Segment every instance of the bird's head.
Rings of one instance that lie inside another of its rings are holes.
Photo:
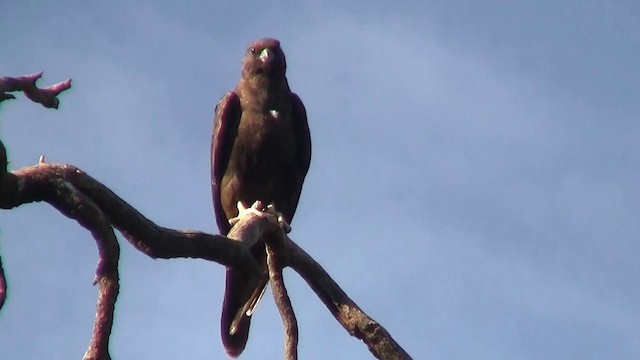
[[[247,51],[243,59],[242,70],[242,74],[244,78],[253,78],[257,76],[264,76],[270,78],[277,78],[284,77],[286,69],[286,61],[285,56],[281,48],[279,40],[268,38],[263,38],[253,42],[248,46]]]

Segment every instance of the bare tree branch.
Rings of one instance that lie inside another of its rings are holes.
[[[108,347],[113,321],[114,307],[118,293],[118,269],[119,247],[112,229],[112,222],[136,248],[153,258],[160,257],[168,258],[187,257],[201,258],[218,262],[227,266],[236,266],[254,273],[261,273],[257,264],[250,254],[243,242],[254,243],[261,237],[267,222],[260,218],[245,217],[234,228],[241,242],[233,241],[219,235],[212,235],[196,232],[184,232],[159,227],[147,219],[103,185],[71,165],[49,164],[42,163],[13,172],[4,174],[13,189],[13,197],[0,197],[0,208],[12,208],[28,202],[39,201],[46,201],[65,215],[76,220],[81,225],[90,231],[97,242],[99,253],[99,258],[95,282],[99,287],[96,316],[92,338],[83,359],[110,359]],[[0,160],[4,149],[0,144]]]
[[[285,236],[284,231],[280,230],[268,238],[271,239],[265,243],[271,286],[275,302],[282,319],[285,330],[284,333],[284,358],[288,360],[298,360],[297,348],[298,342],[298,331],[297,320],[289,297],[284,282],[282,271],[287,260],[281,258],[287,255],[286,250],[283,245],[283,240]]]
[[[344,292],[317,262],[288,237],[286,242],[289,258],[289,266],[302,276],[341,325],[352,335],[365,342],[372,353],[377,359],[401,360],[412,359],[381,325],[362,311],[358,305],[347,296]]]
[[[133,244],[136,248],[152,258],[199,258],[217,262],[226,266],[247,268],[247,271],[261,273],[246,246],[220,235],[212,235],[195,231],[181,231],[160,227],[148,219],[102,184],[81,170],[71,165],[41,163],[4,174],[5,179],[0,181],[4,186],[0,190],[0,208],[9,209],[28,203],[38,201],[46,201],[69,217],[75,218],[70,209],[64,209],[59,206],[69,200],[64,196],[77,196],[77,193],[82,193],[102,210],[112,225],[120,231],[127,240]],[[0,179],[4,177],[0,168]],[[66,192],[70,188],[77,192]]]
[[[240,268],[257,276],[265,276],[248,249],[252,246],[266,246],[268,269],[275,301],[285,326],[285,359],[297,359],[298,328],[296,318],[282,278],[282,269],[288,265],[302,276],[334,316],[350,334],[364,341],[373,355],[380,359],[411,359],[382,326],[363,312],[344,292],[315,260],[285,235],[275,217],[268,213],[247,214],[232,228],[227,237],[194,231],[182,231],[161,227],[152,222],[98,181],[72,165],[45,163],[42,156],[38,164],[11,172],[7,171],[6,150],[0,140],[0,209],[11,209],[27,203],[45,201],[90,231],[97,243],[99,255],[95,281],[99,291],[93,334],[84,359],[110,359],[108,345],[113,322],[114,308],[118,293],[118,270],[119,246],[112,228],[117,228],[134,247],[152,258],[199,258],[217,262],[226,266]],[[59,102],[56,95],[70,87],[70,80],[40,90],[35,84],[43,73],[19,77],[0,77],[0,101],[15,98],[7,92],[24,91],[28,98],[47,107],[57,108]],[[0,257],[0,310],[6,298],[7,287]]]
[[[87,360],[95,360],[110,359],[109,350],[109,339],[113,323],[114,309],[119,289],[118,276],[118,262],[120,249],[111,225],[102,210],[89,197],[70,186],[58,189],[64,192],[60,197],[62,201],[56,202],[56,207],[68,216],[73,218],[81,225],[91,232],[97,244],[99,257],[94,284],[98,284],[98,296],[96,314],[93,332],[88,349],[83,358]]]
[[[12,92],[21,91],[31,100],[41,104],[47,108],[53,108],[57,109],[59,105],[59,99],[56,98],[61,92],[70,88],[71,86],[71,78],[48,87],[40,89],[36,84],[37,80],[41,78],[44,72],[39,73],[16,77],[0,77],[0,102],[9,99],[15,99],[15,96],[7,93]]]

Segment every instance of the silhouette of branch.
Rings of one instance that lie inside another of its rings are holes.
[[[9,209],[29,202],[44,201],[49,203],[65,215],[75,220],[91,232],[98,245],[99,258],[95,281],[99,289],[96,317],[93,335],[84,359],[109,359],[108,343],[112,325],[114,305],[118,294],[118,273],[117,266],[119,250],[112,226],[116,227],[135,247],[152,258],[174,258],[185,257],[200,258],[213,261],[229,266],[241,267],[253,272],[259,272],[259,268],[244,245],[221,236],[189,231],[179,231],[160,227],[147,219],[100,183],[74,166],[40,162],[39,164],[4,174],[6,186],[0,194],[0,208]]]
[[[160,227],[148,219],[102,184],[81,170],[72,165],[40,163],[5,174],[7,184],[0,197],[0,208],[9,209],[28,203],[38,201],[48,202],[66,215],[75,219],[75,213],[70,210],[66,210],[59,205],[69,200],[64,196],[77,196],[82,193],[104,212],[112,225],[136,248],[152,258],[199,258],[216,262],[231,267],[246,267],[248,271],[259,272],[259,268],[244,245],[220,235],[212,235],[195,231],[181,231]]]
[[[41,78],[44,72],[38,72],[40,73],[16,77],[0,77],[0,102],[9,99],[15,99],[15,96],[8,93],[11,92],[21,91],[31,100],[41,104],[47,108],[53,108],[57,109],[59,105],[59,100],[57,97],[61,92],[71,88],[71,78],[46,88],[38,88],[36,84],[37,80]]]
[[[95,282],[98,286],[98,299],[93,333],[84,359],[110,359],[108,346],[113,322],[114,307],[119,290],[118,279],[119,246],[113,230],[117,228],[134,247],[152,258],[199,258],[216,262],[226,266],[240,268],[257,276],[264,276],[248,248],[264,238],[267,254],[267,263],[275,301],[282,318],[285,329],[285,359],[297,359],[298,328],[296,319],[282,277],[282,268],[289,266],[301,275],[333,315],[351,335],[363,340],[377,359],[411,359],[382,326],[362,311],[344,292],[315,260],[283,233],[275,217],[267,213],[245,215],[230,231],[229,238],[195,231],[182,231],[161,227],[152,222],[102,184],[73,165],[45,163],[43,158],[35,165],[8,172],[6,150],[0,140],[0,209],[11,209],[27,203],[43,201],[53,206],[66,216],[75,220],[92,234],[97,244],[99,254]],[[14,97],[6,92],[23,91],[31,100],[56,109],[59,103],[56,95],[70,87],[70,80],[39,90],[34,84],[43,73],[28,76],[0,78],[0,101]],[[0,257],[0,310],[7,295],[7,287]]]
[[[288,360],[297,360],[298,331],[297,320],[286,289],[282,273],[286,259],[281,258],[287,254],[283,245],[284,233],[281,229],[275,233],[274,236],[269,236],[265,245],[266,247],[267,261],[272,291],[276,305],[281,316],[285,330],[284,333],[284,358]]]
[[[97,244],[98,250],[98,263],[94,285],[98,284],[98,295],[96,315],[93,332],[88,349],[83,359],[110,359],[108,346],[113,322],[114,308],[119,289],[118,276],[118,262],[120,249],[114,233],[108,219],[101,209],[89,198],[84,194],[69,186],[57,188],[59,196],[54,204],[62,213],[75,220],[82,226],[91,232]]]
[[[412,359],[381,325],[362,311],[356,303],[350,299],[338,285],[315,260],[289,238],[285,243],[288,251],[289,266],[301,275],[341,325],[352,335],[365,342],[373,355],[378,359],[401,360]]]

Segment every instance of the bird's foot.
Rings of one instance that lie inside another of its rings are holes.
[[[269,204],[266,209],[266,213],[276,217],[277,220],[285,234],[289,233],[291,231],[291,227],[288,223],[284,218],[282,213],[278,212],[273,204]]]
[[[238,211],[238,215],[228,220],[229,224],[233,226],[234,225],[239,222],[241,218],[248,214],[254,214],[259,216],[263,216],[264,207],[262,202],[258,201],[254,202],[251,207],[247,208],[241,201],[238,201],[237,206]]]
[[[291,231],[291,227],[284,218],[283,214],[277,211],[273,204],[268,205],[266,209],[261,201],[257,201],[253,203],[251,207],[247,208],[241,201],[238,201],[237,206],[238,211],[238,215],[228,220],[230,225],[234,225],[239,222],[241,218],[248,214],[254,214],[260,216],[264,216],[265,214],[273,216],[276,218],[280,226],[285,233],[289,233]]]

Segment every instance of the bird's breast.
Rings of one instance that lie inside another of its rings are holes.
[[[234,205],[236,201],[242,201],[249,205],[254,201],[259,200],[266,202],[281,202],[289,198],[296,172],[296,149],[293,129],[290,119],[290,115],[285,112],[276,110],[268,110],[263,112],[243,112],[241,117],[228,168],[225,174],[226,180],[233,184],[233,192],[228,194],[233,197],[227,200]]]
[[[247,112],[243,113],[239,125],[237,139],[238,144],[247,149],[251,155],[268,162],[275,161],[280,161],[287,157],[294,143],[293,138],[293,131],[288,114],[274,109],[259,113],[253,112]]]

